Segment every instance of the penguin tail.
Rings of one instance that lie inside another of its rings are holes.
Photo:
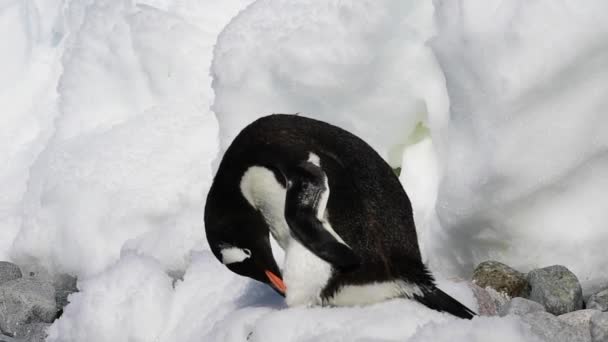
[[[422,290],[422,295],[414,295],[414,299],[432,309],[442,312],[446,312],[458,317],[465,319],[472,319],[477,314],[438,288],[433,286]]]

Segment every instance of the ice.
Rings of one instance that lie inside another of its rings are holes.
[[[437,276],[440,287],[473,310],[477,306],[465,279],[476,262],[495,258],[524,271],[537,266],[564,264],[572,270],[588,289],[606,281],[605,247],[608,243],[607,218],[603,194],[608,187],[608,116],[608,22],[604,20],[608,5],[602,1],[461,1],[385,0],[379,1],[245,0],[0,0],[0,105],[0,157],[0,260],[41,264],[52,271],[77,275],[80,292],[72,295],[62,317],[51,326],[48,341],[338,341],[538,341],[516,317],[460,320],[403,298],[360,308],[287,308],[283,300],[267,286],[232,274],[207,249],[202,221],[205,196],[211,180],[214,161],[240,129],[255,118],[272,113],[300,113],[344,127],[365,139],[394,167],[401,167],[400,179],[411,198],[423,256]],[[273,251],[279,260],[283,252],[275,245]],[[167,274],[184,274],[183,279],[172,279]]]

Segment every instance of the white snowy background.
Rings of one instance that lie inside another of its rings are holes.
[[[401,181],[412,199],[423,257],[440,279],[443,288],[474,309],[476,305],[467,286],[452,280],[469,277],[475,263],[493,258],[523,270],[556,264],[568,266],[587,288],[608,278],[608,209],[608,2],[601,0],[462,0],[325,0],[0,0],[0,259],[22,264],[41,264],[52,272],[77,275],[80,292],[72,295],[63,315],[50,329],[48,341],[183,341],[371,341],[535,341],[530,332],[515,318],[477,318],[466,322],[402,299],[358,308],[286,308],[281,298],[266,287],[231,273],[210,254],[204,237],[203,206],[217,157],[241,128],[257,117],[272,113],[300,113],[344,127],[365,139],[395,167],[402,167]],[[184,275],[176,283],[167,273]]]

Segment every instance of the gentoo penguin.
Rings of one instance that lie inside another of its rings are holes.
[[[258,119],[243,129],[229,146],[222,159],[207,198],[205,210],[205,225],[208,242],[214,255],[232,271],[268,284],[285,296],[288,305],[363,305],[398,297],[413,299],[433,309],[469,319],[476,314],[436,287],[433,278],[421,259],[410,201],[390,166],[364,141],[345,130],[323,122],[300,116],[275,114]],[[269,232],[286,253],[282,272],[272,254]]]

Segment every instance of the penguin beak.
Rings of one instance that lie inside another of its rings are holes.
[[[265,273],[268,278],[275,288],[284,295],[285,294],[287,289],[284,283],[281,278],[270,271],[265,269]]]

